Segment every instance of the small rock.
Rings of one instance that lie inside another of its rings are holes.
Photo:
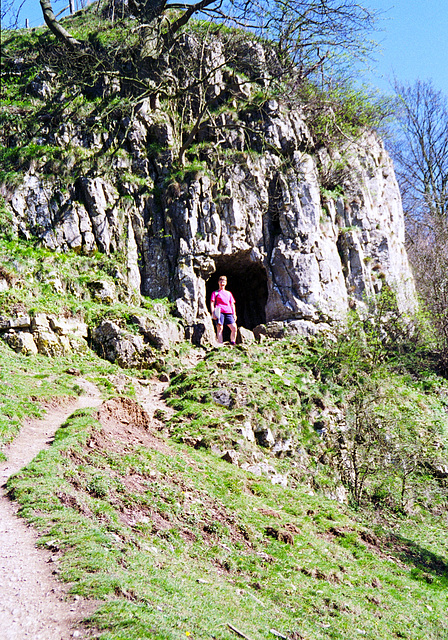
[[[230,407],[232,404],[232,399],[231,395],[227,389],[217,389],[212,392],[212,397],[215,403],[222,406]]]
[[[275,440],[271,430],[268,426],[267,428],[262,428],[255,431],[255,437],[259,445],[266,448],[270,448],[275,444]]]
[[[98,280],[88,283],[88,287],[92,293],[93,299],[96,301],[106,305],[111,305],[115,303],[117,298],[115,283],[105,280]]]
[[[78,369],[71,367],[67,369],[64,372],[70,375],[77,376],[81,376],[81,371]]]
[[[221,459],[225,460],[225,461],[235,465],[238,465],[239,458],[239,454],[237,451],[233,450],[227,450],[221,457]]]
[[[238,426],[236,429],[237,433],[240,433],[247,441],[251,442],[255,442],[255,436],[252,427],[251,423],[248,419],[242,426]]]
[[[217,445],[213,443],[210,448],[211,452],[215,455],[219,455],[220,456],[222,455],[222,451]]]

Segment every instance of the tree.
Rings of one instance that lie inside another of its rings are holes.
[[[368,381],[358,384],[346,395],[345,426],[330,428],[325,437],[327,453],[333,460],[354,503],[358,505],[368,499],[376,502],[381,496],[405,513],[408,500],[416,497],[419,478],[436,465],[440,446],[440,429],[437,417],[421,408],[416,408],[415,397],[409,396],[408,390],[400,388],[398,381],[391,385],[374,377]]]
[[[244,0],[202,0],[192,3],[161,0],[109,0],[108,4],[114,4],[114,13],[134,16],[143,25],[147,26],[156,21],[164,24],[160,32],[166,48],[171,46],[175,35],[194,16],[209,18],[215,22],[227,22],[236,26],[242,26],[275,43],[279,57],[283,62],[300,69],[302,77],[322,66],[326,60],[332,60],[333,65],[336,56],[343,57],[346,66],[348,56],[364,57],[373,45],[365,36],[373,28],[377,14],[359,5],[356,0]],[[51,7],[51,0],[40,0],[45,22],[56,36],[71,47],[82,45],[64,30],[60,29]],[[116,4],[121,5],[121,11],[115,11]]]
[[[414,85],[395,83],[394,87],[397,98],[397,116],[398,134],[392,147],[392,152],[394,157],[406,215],[416,221],[425,224],[434,216],[445,218],[448,213],[448,102],[446,96],[435,88],[430,81],[417,81]]]
[[[395,83],[395,91],[397,99],[396,135],[391,147],[402,197],[407,226],[407,237],[408,253],[413,267],[417,285],[423,302],[428,308],[432,322],[437,331],[440,363],[443,370],[448,372],[448,257],[446,249],[448,245],[448,101],[446,96],[429,82],[417,81],[414,85]]]
[[[412,266],[417,287],[423,307],[427,310],[430,323],[435,329],[434,343],[430,346],[438,355],[438,363],[442,373],[446,375],[448,371],[448,256],[447,252],[448,242],[448,219],[428,211],[424,212],[420,211],[418,221],[408,217],[408,253]]]
[[[259,35],[267,38],[276,43],[279,56],[284,62],[288,61],[301,69],[303,74],[321,67],[325,61],[330,63],[334,75],[339,62],[346,66],[350,57],[363,58],[369,55],[374,45],[372,41],[368,40],[367,36],[380,14],[371,10],[352,0],[254,0],[244,3],[244,19],[249,21]]]
[[[167,99],[173,104],[179,101],[180,127],[177,161],[183,165],[186,150],[205,127],[218,126],[214,113],[225,102],[241,90],[241,78],[236,79],[235,73],[220,73],[221,66],[229,66],[231,59],[241,58],[241,64],[230,65],[264,89],[269,85],[279,90],[279,83],[288,83],[288,94],[291,98],[305,78],[319,69],[329,60],[333,61],[342,49],[362,56],[366,49],[360,36],[373,26],[374,14],[358,5],[356,0],[240,0],[201,0],[192,3],[163,0],[98,0],[94,10],[104,23],[118,16],[136,18],[128,28],[139,35],[139,44],[126,52],[119,43],[115,49],[112,41],[105,46],[91,33],[87,41],[79,41],[63,28],[52,11],[51,0],[39,0],[46,24],[59,41],[71,50],[76,49],[75,56],[69,54],[67,66],[71,70],[74,66],[87,71],[83,84],[95,86],[102,75],[119,84],[122,78],[128,93],[130,88],[136,105],[149,91]],[[211,56],[201,48],[191,61],[182,54],[189,29],[183,29],[194,16],[202,18],[201,34],[206,34],[203,44],[212,52],[215,48],[213,38],[218,39],[223,32],[230,33],[236,46],[226,48],[226,61],[218,60],[216,68],[205,61]],[[248,31],[256,49],[252,53],[246,42],[239,47],[240,34]],[[176,78],[166,70],[172,65],[183,68]],[[217,73],[227,78],[224,83],[216,83],[214,79]],[[224,30],[224,23],[245,29]],[[61,68],[62,58],[58,51],[56,64]],[[213,85],[221,86],[216,95]],[[186,133],[184,123],[190,129]]]
[[[59,39],[65,42],[69,47],[80,46],[81,43],[68,32],[57,20],[53,12],[51,4],[51,0],[40,0],[40,4],[42,9],[43,15],[45,22],[54,35]]]

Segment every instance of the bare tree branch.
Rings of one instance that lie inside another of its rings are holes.
[[[40,4],[42,9],[44,20],[51,32],[61,41],[71,47],[77,47],[82,44],[77,40],[66,30],[61,25],[57,20],[53,12],[51,2],[50,0],[40,0]]]

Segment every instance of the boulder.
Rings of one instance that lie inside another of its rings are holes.
[[[88,325],[82,321],[75,318],[69,318],[54,316],[48,316],[49,324],[51,329],[60,336],[64,336],[87,339],[88,335]]]
[[[117,302],[117,297],[115,284],[113,282],[105,280],[96,280],[88,283],[88,287],[92,294],[93,299],[96,301],[106,305],[111,305]]]
[[[62,340],[54,333],[49,329],[39,328],[33,331],[33,336],[40,354],[51,357],[57,357],[63,355],[71,350],[70,344],[68,340]]]
[[[51,331],[49,320],[46,315],[42,313],[39,313],[34,315],[31,319],[31,323],[30,324],[32,332],[47,331]]]
[[[26,330],[30,329],[31,323],[31,319],[29,315],[23,315],[16,317],[12,318],[4,317],[0,317],[0,331],[12,329],[21,330]]]
[[[52,272],[47,275],[45,279],[45,283],[51,286],[55,292],[59,294],[63,294],[65,291],[63,284],[59,276],[56,272]]]
[[[255,340],[255,336],[253,332],[243,327],[239,327],[238,330],[237,342],[241,344],[251,344],[256,341]]]
[[[130,320],[138,326],[140,332],[151,345],[166,353],[172,346],[181,342],[185,337],[183,329],[177,323],[172,320],[166,319],[163,317],[154,317],[131,315]]]
[[[3,336],[4,341],[16,352],[26,355],[33,355],[38,353],[38,348],[35,342],[32,334],[26,331],[17,332],[13,330],[11,330],[6,333]]]
[[[93,330],[92,335],[92,341],[98,355],[118,365],[123,368],[130,368],[145,369],[154,367],[157,363],[157,359],[154,354],[150,346],[145,343],[143,336],[129,333],[122,329],[116,324],[111,321],[106,320]]]
[[[243,437],[247,441],[255,443],[255,436],[250,420],[246,420],[242,425],[238,425],[236,428],[236,432]]]

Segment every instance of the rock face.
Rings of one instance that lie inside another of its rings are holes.
[[[236,298],[239,324],[248,329],[271,322],[294,323],[294,331],[312,334],[315,326],[337,320],[388,285],[395,290],[401,311],[411,310],[415,304],[414,286],[404,247],[404,225],[400,196],[391,161],[377,135],[368,131],[358,141],[342,143],[337,151],[315,146],[301,108],[288,108],[273,100],[262,106],[241,112],[229,125],[230,115],[222,114],[222,128],[204,127],[199,142],[221,151],[204,155],[203,170],[185,171],[181,179],[170,173],[174,154],[179,144],[173,124],[154,100],[143,101],[133,120],[122,121],[124,155],[112,157],[109,176],[81,176],[63,189],[57,177],[50,179],[31,164],[19,187],[2,186],[2,192],[12,209],[15,228],[24,236],[37,235],[47,247],[57,250],[124,252],[128,271],[124,276],[132,299],[141,293],[154,298],[170,298],[187,328],[187,336],[196,342],[212,338],[214,332],[207,303],[221,273],[228,275],[228,287]],[[89,136],[65,124],[49,134],[55,142],[99,149],[103,141],[99,134]],[[124,171],[137,172],[147,186],[142,191],[134,182],[116,178]],[[164,150],[152,156],[148,149],[156,143]],[[223,79],[218,73],[214,91],[217,96]],[[102,288],[97,295],[115,296]]]
[[[158,366],[160,359],[160,354],[168,351],[174,345],[184,340],[184,334],[177,324],[165,318],[162,313],[156,318],[132,316],[131,319],[138,329],[138,334],[131,333],[121,328],[112,321],[105,320],[92,331],[92,342],[98,354],[108,360],[117,364],[123,368],[131,368],[144,369]]]
[[[57,317],[52,315],[37,314],[32,317],[24,315],[13,318],[0,317],[0,337],[15,351],[24,355],[31,355],[39,353],[51,357],[56,357],[72,352],[80,352],[87,349],[88,327],[82,320]]]

